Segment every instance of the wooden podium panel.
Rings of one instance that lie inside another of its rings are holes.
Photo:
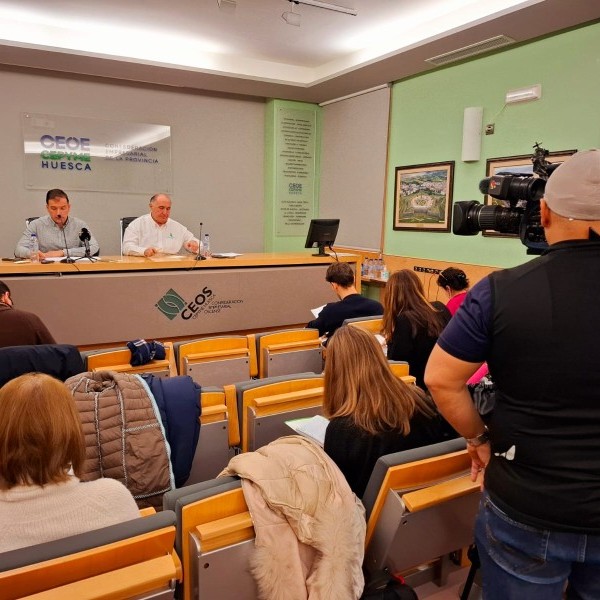
[[[324,280],[326,270],[332,259],[315,258],[309,255],[278,255],[248,255],[234,259],[215,259],[199,262],[193,260],[158,262],[144,260],[77,265],[80,269],[75,272],[72,265],[2,265],[2,277],[11,289],[16,307],[36,313],[43,320],[58,342],[79,345],[102,344],[139,338],[166,339],[195,335],[204,336],[228,331],[257,330],[307,322],[313,318],[310,309],[337,299]],[[353,264],[359,257],[345,255],[339,259]]]

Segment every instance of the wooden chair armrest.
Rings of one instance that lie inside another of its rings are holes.
[[[322,345],[319,339],[314,339],[312,340],[307,340],[290,342],[274,344],[268,345],[265,349],[272,353],[282,352],[286,350],[301,348],[309,349],[314,348],[318,348]]]
[[[264,397],[258,397],[254,399],[254,404],[259,408],[280,404],[294,402],[299,400],[322,399],[324,391],[323,387],[312,388]]]
[[[472,482],[469,475],[465,475],[460,477],[446,481],[411,492],[407,493],[402,496],[403,501],[407,509],[413,512],[426,509],[439,503],[463,496],[480,490],[480,482]]]
[[[229,446],[232,447],[239,446],[241,438],[240,433],[240,427],[238,415],[236,392],[236,389],[234,385],[224,385],[225,398],[227,409],[229,425]]]
[[[201,548],[202,552],[208,552],[232,544],[254,538],[254,530],[252,521],[249,511],[244,512],[209,522],[195,527],[201,543]]]
[[[89,600],[119,600],[126,598],[135,597],[152,591],[175,580],[181,580],[181,564],[176,554],[174,553],[99,575],[24,597],[30,600],[63,600],[67,598],[75,598]]]
[[[248,348],[238,348],[234,349],[218,350],[204,352],[187,354],[184,358],[187,358],[188,362],[193,361],[198,361],[207,360],[224,357],[238,358],[244,356],[248,356],[249,352]]]

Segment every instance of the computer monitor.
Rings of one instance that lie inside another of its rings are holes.
[[[310,223],[306,241],[305,248],[311,248],[317,245],[320,251],[312,256],[330,256],[323,250],[327,247],[331,248],[335,241],[339,226],[340,219],[312,219]]]

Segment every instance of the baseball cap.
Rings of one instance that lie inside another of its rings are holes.
[[[584,151],[578,152],[568,159],[552,173],[545,186],[544,199],[549,208],[558,215],[579,220],[600,220],[600,149],[591,149]]]

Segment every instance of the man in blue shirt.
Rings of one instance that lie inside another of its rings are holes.
[[[554,172],[546,184],[544,199],[540,200],[541,220],[549,246],[542,256],[515,268],[494,272],[474,287],[440,337],[429,359],[424,381],[443,415],[467,440],[467,448],[472,460],[472,478],[484,472],[485,491],[476,525],[475,538],[482,564],[484,596],[486,600],[561,600],[568,581],[567,599],[600,599],[600,355],[598,351],[600,331],[600,149],[577,153]],[[487,429],[476,410],[464,383],[486,359],[496,387],[496,402]]]

